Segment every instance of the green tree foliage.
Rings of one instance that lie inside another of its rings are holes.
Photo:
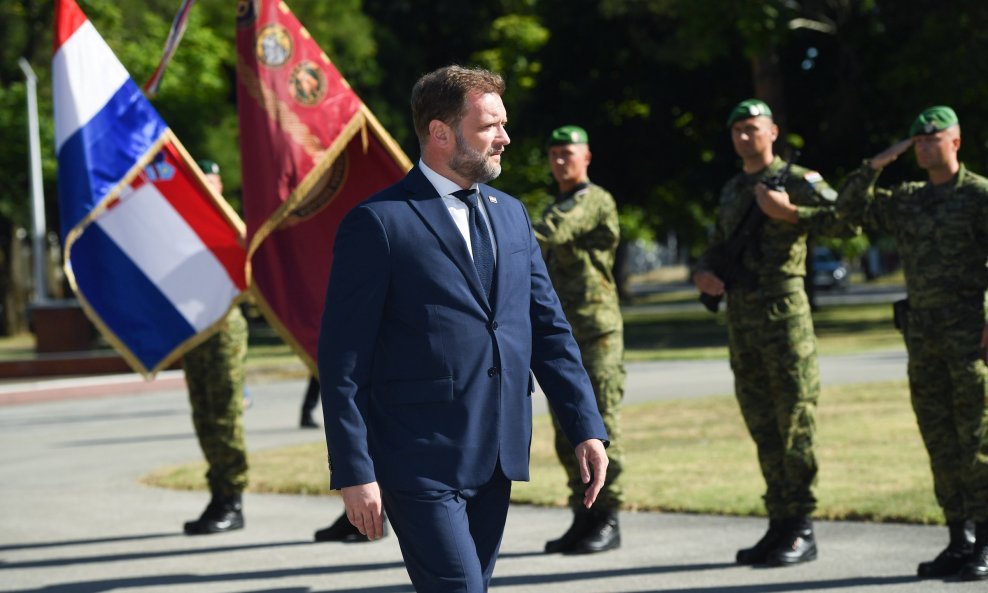
[[[705,246],[720,186],[739,169],[724,123],[728,109],[740,100],[754,95],[770,101],[787,140],[802,149],[801,164],[818,169],[834,185],[862,160],[903,136],[916,112],[931,104],[948,103],[959,112],[964,132],[963,160],[975,171],[988,172],[988,2],[959,0],[499,0],[473,4],[459,0],[287,0],[288,5],[413,160],[419,153],[407,110],[410,87],[423,72],[452,63],[483,65],[505,74],[510,139],[500,186],[524,199],[535,214],[555,191],[545,157],[545,137],[552,128],[573,122],[589,130],[594,157],[590,176],[613,192],[623,210],[626,231],[637,236],[678,234],[679,243],[696,252]],[[198,0],[185,35],[154,104],[194,156],[212,158],[222,165],[231,202],[238,205],[240,184],[236,110],[233,0]],[[58,228],[50,78],[53,0],[4,0],[0,10],[0,129],[6,141],[0,150],[0,251],[8,247],[12,227],[28,225],[28,176],[23,78],[16,58],[26,56],[38,73],[49,228]],[[77,0],[139,85],[153,72],[179,0]],[[882,177],[884,183],[923,176],[910,159],[900,159]]]

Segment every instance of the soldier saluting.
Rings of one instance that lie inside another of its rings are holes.
[[[934,559],[917,565],[920,578],[938,578],[960,574],[961,580],[988,580],[988,416],[985,403],[988,399],[986,296],[988,289],[988,180],[969,171],[958,159],[961,137],[958,117],[951,107],[935,106],[922,111],[911,126],[908,137],[869,159],[848,177],[838,200],[839,211],[850,220],[892,234],[903,263],[908,301],[897,305],[899,326],[903,331],[909,359],[908,372],[912,403],[922,437],[930,457],[936,496],[949,528],[949,545]],[[874,187],[881,170],[913,146],[917,164],[928,173],[928,181],[902,184],[890,190]]]
[[[778,175],[788,164],[774,154],[773,145],[779,133],[768,104],[754,98],[740,102],[730,113],[727,123],[735,151],[742,160],[742,171],[726,183],[721,194],[712,246],[694,266],[693,282],[702,293],[715,297],[728,293],[727,321],[731,367],[735,376],[735,389],[742,415],[757,448],[760,467],[766,483],[764,499],[770,528],[754,546],[737,551],[738,564],[784,566],[813,560],[818,556],[810,514],[817,508],[813,488],[818,468],[813,450],[815,412],[820,388],[815,336],[804,283],[807,235],[852,236],[857,229],[838,219],[835,209],[836,192],[815,172],[792,164],[781,192],[769,189],[763,182]],[[717,254],[720,245],[728,241],[754,206],[769,218],[751,232],[742,252],[730,258],[738,268],[726,273]],[[724,278],[729,275],[733,281],[726,287]]]

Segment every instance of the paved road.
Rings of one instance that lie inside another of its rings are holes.
[[[92,390],[63,400],[0,406],[0,590],[45,593],[155,592],[204,593],[247,592],[311,592],[404,593],[410,590],[394,536],[369,545],[312,544],[311,533],[336,517],[342,508],[336,497],[246,495],[247,529],[238,532],[191,539],[179,534],[182,522],[197,515],[206,500],[202,492],[175,492],[142,486],[138,478],[155,468],[199,459],[184,391],[171,385],[165,389],[95,397]],[[584,558],[541,555],[542,542],[558,535],[568,525],[569,511],[518,506],[511,511],[493,588],[494,592],[727,593],[834,591],[853,593],[920,593],[985,591],[985,584],[921,582],[911,577],[916,564],[943,546],[944,528],[825,522],[818,524],[821,560],[794,568],[769,570],[738,567],[731,562],[735,550],[756,540],[765,524],[761,519],[646,513],[622,513],[623,549]],[[322,440],[321,433],[295,428],[305,381],[285,381],[251,386],[255,404],[246,414],[248,444],[254,450]],[[674,398],[730,392],[729,376],[721,363],[629,364],[629,399]],[[902,354],[886,353],[857,365],[903,375]],[[823,361],[824,379],[844,376],[854,361],[829,358]]]

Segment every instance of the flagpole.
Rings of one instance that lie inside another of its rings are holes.
[[[28,61],[22,57],[17,61],[26,78],[29,138],[31,169],[32,223],[33,227],[32,238],[32,253],[35,288],[33,302],[37,304],[45,303],[48,299],[47,275],[45,262],[47,253],[45,236],[46,230],[45,210],[42,179],[41,160],[36,91],[37,78]]]

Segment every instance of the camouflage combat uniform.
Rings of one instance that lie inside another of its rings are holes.
[[[617,207],[613,198],[606,190],[594,184],[580,184],[570,192],[560,196],[533,225],[536,236],[543,250],[549,274],[582,355],[610,441],[608,452],[609,462],[606,481],[593,508],[605,511],[618,510],[624,499],[618,480],[623,466],[619,423],[621,402],[624,393],[625,373],[623,365],[623,327],[613,269],[619,234]],[[582,483],[573,449],[554,417],[556,453],[566,471],[571,492],[569,500],[572,509],[581,508],[586,485]]]
[[[908,372],[912,402],[919,428],[930,457],[937,499],[948,523],[968,519],[978,522],[988,521],[988,373],[980,341],[986,318],[985,299],[988,289],[988,180],[967,170],[963,165],[954,180],[936,187],[926,182],[903,183],[890,191],[873,187],[880,173],[865,165],[850,175],[838,200],[840,213],[851,220],[893,235],[904,268],[909,307],[903,330],[909,358]]]
[[[838,219],[834,207],[836,193],[817,172],[793,165],[785,188],[799,215],[797,224],[767,219],[752,244],[743,251],[740,280],[728,289],[727,317],[731,368],[735,377],[735,391],[743,417],[757,448],[760,467],[766,483],[765,504],[770,519],[808,517],[817,505],[812,489],[818,469],[813,449],[815,414],[820,385],[815,339],[809,303],[804,286],[807,235],[852,236],[857,229]],[[777,157],[764,171],[754,174],[739,173],[722,189],[713,244],[717,245],[729,237],[755,199],[754,187],[760,180],[778,174],[786,163]],[[695,271],[712,271],[709,251],[696,264]]]
[[[235,307],[230,312],[217,332],[184,356],[184,367],[195,430],[208,466],[206,477],[212,494],[226,497],[240,495],[247,485],[247,459],[242,418],[247,342],[247,323],[239,308]]]

